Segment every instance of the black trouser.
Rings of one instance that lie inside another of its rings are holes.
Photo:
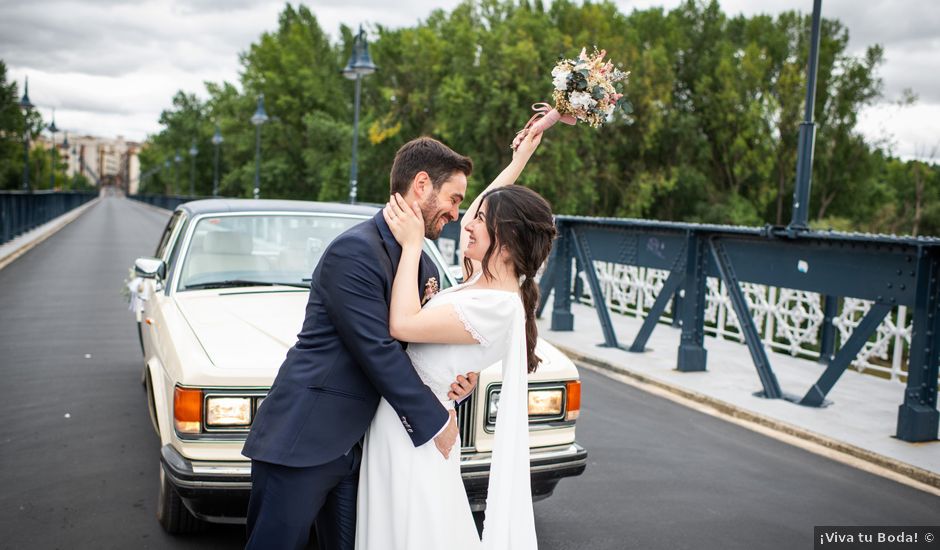
[[[328,463],[313,467],[295,468],[252,460],[252,486],[247,519],[248,549],[303,549],[307,545],[311,526],[315,520],[319,550],[354,550],[356,524],[356,507],[361,449],[357,444],[350,452]]]

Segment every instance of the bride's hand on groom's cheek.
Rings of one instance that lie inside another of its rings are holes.
[[[383,215],[397,241],[403,246],[412,245],[419,247],[423,246],[425,230],[423,216],[418,203],[409,206],[401,196],[397,193],[390,198],[383,211]]]

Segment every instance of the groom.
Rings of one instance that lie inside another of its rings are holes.
[[[313,273],[305,319],[296,344],[289,350],[270,391],[256,417],[242,453],[252,459],[252,488],[247,518],[248,548],[302,548],[307,544],[311,525],[315,522],[321,550],[354,548],[358,473],[362,450],[359,443],[375,414],[380,397],[384,397],[396,411],[415,447],[432,440],[446,459],[458,436],[453,410],[449,413],[416,373],[401,343],[391,338],[388,328],[389,299],[401,252],[381,213],[339,235],[330,245]],[[419,201],[426,221],[426,238],[437,239],[445,223],[456,220],[473,162],[432,138],[410,140],[397,152],[390,175],[392,193],[400,192],[409,204]],[[422,255],[418,284],[422,292],[436,287],[440,275],[429,257]],[[471,392],[476,381],[458,378],[449,397],[459,400]]]

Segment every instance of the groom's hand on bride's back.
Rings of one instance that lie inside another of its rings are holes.
[[[456,422],[456,411],[450,409],[448,423],[444,429],[434,438],[434,442],[437,448],[444,458],[448,459],[449,455],[455,444],[458,436],[458,430]]]
[[[451,384],[451,390],[448,394],[448,397],[453,400],[459,402],[463,401],[474,389],[478,380],[478,373],[474,372],[469,372],[466,377],[459,375],[458,374],[456,382]]]

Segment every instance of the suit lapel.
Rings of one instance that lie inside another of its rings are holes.
[[[384,246],[392,265],[392,280],[388,281],[391,286],[391,284],[397,271],[400,260],[402,250],[400,245],[395,239],[380,210],[373,218],[383,242]],[[438,284],[440,283],[438,268],[426,253],[422,253],[420,260],[417,284],[419,288],[419,295],[424,299],[424,291],[428,281],[433,277]]]
[[[392,265],[392,279],[388,282],[391,284],[399,264],[402,249],[395,239],[385,220],[381,210],[372,218],[375,224],[384,246]]]

